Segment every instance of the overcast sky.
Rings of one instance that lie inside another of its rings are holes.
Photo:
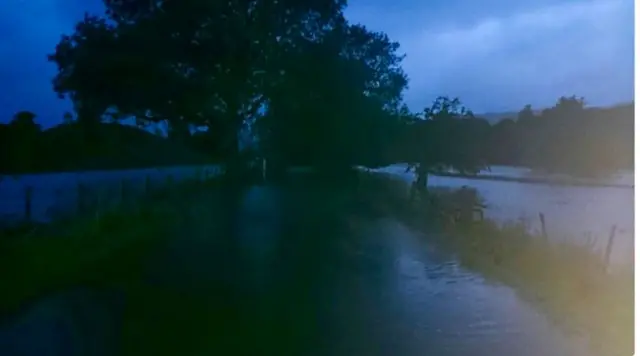
[[[401,51],[407,55],[403,66],[410,77],[410,87],[404,96],[412,110],[421,110],[439,95],[457,96],[476,113],[518,110],[527,103],[539,108],[552,105],[559,96],[575,94],[586,97],[588,103],[595,105],[608,105],[631,100],[633,96],[633,0],[385,0],[352,0],[347,11],[349,20],[362,23],[374,30],[384,31],[401,44]],[[69,104],[58,99],[51,89],[51,79],[55,73],[55,66],[46,62],[46,55],[52,52],[62,33],[69,33],[85,11],[99,12],[100,0],[0,0],[0,122],[6,122],[17,110],[32,110],[40,117],[39,121],[46,126],[58,123]]]

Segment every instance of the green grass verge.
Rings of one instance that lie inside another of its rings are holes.
[[[122,211],[109,211],[98,217],[76,221],[61,229],[44,229],[31,233],[24,237],[15,236],[0,242],[0,288],[3,292],[0,296],[0,312],[9,313],[40,297],[63,289],[96,281],[113,266],[131,259],[135,260],[151,246],[163,241],[172,224],[177,223],[178,216],[174,208],[166,202],[156,202],[143,207]]]

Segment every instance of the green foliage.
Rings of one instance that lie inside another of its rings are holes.
[[[430,107],[426,108],[423,116],[408,120],[404,132],[400,137],[399,141],[401,145],[400,151],[401,159],[409,164],[409,168],[414,170],[421,188],[425,188],[427,183],[426,179],[428,172],[435,173],[452,169],[465,174],[474,174],[488,166],[483,151],[483,145],[489,131],[489,126],[487,122],[475,118],[470,110],[463,106],[458,98],[438,97]]]
[[[409,163],[409,169],[414,169],[421,184],[426,184],[426,174],[452,170],[465,174],[475,174],[491,165],[525,166],[554,173],[566,173],[577,176],[608,174],[620,169],[633,168],[633,104],[604,109],[598,108],[587,108],[584,99],[573,96],[560,98],[555,106],[536,114],[529,104],[520,111],[516,119],[507,118],[491,126],[487,121],[476,117],[456,99],[440,97],[420,115],[412,114],[404,110],[400,125],[404,127],[396,137],[394,150],[395,161]]]
[[[50,59],[58,64],[59,72],[54,81],[54,87],[59,94],[70,98],[75,102],[81,122],[83,112],[95,120],[108,109],[112,109],[117,117],[133,116],[152,121],[168,120],[174,126],[182,127],[186,123],[198,126],[214,126],[225,130],[225,145],[232,153],[237,150],[237,133],[245,120],[252,119],[265,101],[269,87],[279,82],[283,68],[282,57],[289,51],[294,50],[299,39],[318,37],[336,18],[340,18],[344,2],[335,0],[299,1],[295,0],[275,2],[254,0],[232,2],[191,0],[155,2],[150,6],[148,1],[117,1],[105,0],[106,12],[103,16],[87,16],[78,24],[74,33],[63,38]]]
[[[323,39],[308,41],[302,45],[300,52],[291,54],[289,70],[284,74],[283,83],[275,88],[267,115],[258,122],[264,149],[289,164],[300,164],[343,167],[355,164],[380,165],[388,139],[386,135],[392,127],[391,109],[397,106],[407,82],[406,77],[399,65],[403,57],[395,53],[399,45],[389,40],[386,35],[368,31],[364,27],[343,22],[327,33]]]

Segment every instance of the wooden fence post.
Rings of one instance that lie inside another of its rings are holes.
[[[617,229],[617,225],[614,224],[611,229],[605,252],[605,257],[604,266],[605,270],[609,267],[611,255]]]
[[[83,201],[84,197],[84,187],[82,183],[81,182],[77,182],[77,194],[76,209],[76,213],[77,215],[81,213],[84,207]]]
[[[265,182],[266,182],[266,178],[267,162],[266,158],[263,157],[261,161],[262,165],[261,169],[262,177],[262,181]]]
[[[545,215],[541,212],[539,213],[539,217],[541,224],[541,232],[544,238],[548,240],[548,235],[546,226],[546,222]]]
[[[126,200],[126,181],[123,177],[120,182],[120,203],[123,204]]]
[[[145,178],[145,182],[144,191],[145,195],[147,195],[150,193],[151,179],[149,174],[147,174]]]
[[[28,222],[32,222],[32,205],[33,191],[33,187],[29,186],[27,186],[25,192],[25,220]]]

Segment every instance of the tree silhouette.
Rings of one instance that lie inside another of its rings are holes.
[[[237,156],[238,144],[237,133],[246,121],[254,118],[259,109],[267,100],[268,87],[277,83],[283,71],[281,57],[294,49],[298,39],[317,37],[339,16],[344,5],[343,1],[323,0],[310,1],[294,0],[277,2],[253,0],[231,2],[190,0],[156,2],[151,4],[145,0],[118,1],[105,0],[106,12],[102,17],[88,16],[77,26],[74,34],[63,39],[50,59],[58,64],[59,72],[54,82],[55,90],[63,96],[69,96],[88,117],[97,118],[108,108],[115,108],[121,116],[134,116],[153,121],[185,122],[198,126],[226,127],[226,144],[230,157]],[[221,119],[225,124],[215,124]]]
[[[491,142],[486,144],[489,148],[489,159],[492,164],[500,164],[524,166],[538,170],[576,175],[597,175],[625,168],[633,168],[633,104],[629,104],[605,109],[587,107],[584,98],[573,96],[559,98],[554,106],[535,113],[528,105],[520,112],[516,121],[510,119],[499,122],[491,129]]]
[[[334,169],[349,167],[354,164],[379,165],[387,145],[385,134],[393,119],[392,110],[400,102],[402,90],[406,87],[406,77],[399,65],[403,57],[396,53],[399,46],[382,33],[371,32],[362,26],[348,24],[344,19],[333,28],[328,30],[320,40],[301,40],[286,59],[288,69],[279,84],[272,88],[268,113],[258,121],[258,130],[264,148],[281,161],[293,164],[308,164],[330,166]]]
[[[36,124],[35,121],[36,115],[29,111],[21,111],[16,113],[9,125],[14,129],[26,132],[36,132],[40,131],[40,125]]]
[[[405,144],[405,161],[408,165],[407,171],[413,170],[416,175],[416,186],[422,190],[427,189],[429,173],[441,173],[450,169],[466,174],[474,174],[487,167],[483,146],[489,131],[489,126],[487,122],[474,117],[472,112],[462,105],[459,99],[452,99],[443,96],[436,99],[431,106],[425,109],[422,117],[410,123],[407,127],[407,135],[404,140]]]
[[[63,124],[70,124],[74,122],[73,114],[69,112],[65,112],[63,116]]]
[[[344,17],[344,0],[287,0],[283,1],[249,0],[234,1],[168,0],[157,2],[142,0],[104,0],[106,12],[99,15],[86,15],[69,35],[62,39],[49,59],[59,67],[53,82],[55,92],[73,102],[77,123],[87,134],[86,145],[97,142],[103,117],[108,114],[117,119],[133,117],[138,124],[167,122],[170,136],[199,151],[210,150],[209,155],[225,157],[229,172],[240,171],[239,132],[250,129],[258,138],[262,154],[284,164],[310,164],[336,169],[356,165],[379,166],[395,162],[406,162],[415,171],[419,185],[426,188],[428,174],[452,170],[472,175],[491,164],[519,165],[550,171],[589,174],[632,166],[632,113],[628,107],[599,110],[587,107],[584,99],[574,96],[560,98],[554,107],[538,111],[527,105],[518,115],[493,126],[478,118],[456,98],[439,97],[421,113],[412,113],[403,102],[402,93],[407,85],[398,44],[382,33],[349,23]]]

